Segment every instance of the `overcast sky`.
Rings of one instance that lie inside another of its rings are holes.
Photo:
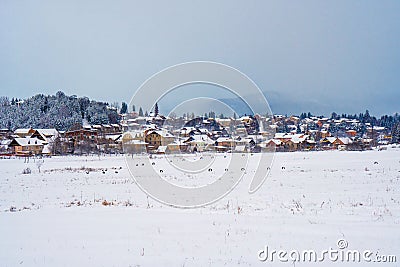
[[[273,104],[278,111],[296,112],[306,104],[307,111],[326,112],[360,112],[366,109],[375,114],[399,112],[400,80],[400,1],[253,1],[149,1],[11,1],[0,0],[0,95],[24,98],[37,93],[52,94],[62,89],[65,93],[108,101],[129,102],[136,89],[151,75],[169,66],[183,62],[197,60],[208,60],[228,64],[247,74],[262,90],[268,99],[270,95],[282,100],[282,105]]]

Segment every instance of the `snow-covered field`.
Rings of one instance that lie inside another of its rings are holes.
[[[400,148],[391,147],[383,151],[348,152],[342,151],[276,153],[270,175],[262,187],[254,194],[246,193],[251,179],[246,175],[238,186],[228,196],[213,204],[199,209],[179,209],[166,206],[146,197],[131,178],[123,156],[46,157],[39,173],[37,163],[32,158],[28,164],[22,159],[0,159],[0,266],[237,266],[310,266],[310,262],[282,262],[278,260],[262,262],[258,258],[259,251],[267,246],[271,250],[299,251],[308,250],[322,251],[331,248],[337,249],[337,240],[342,239],[347,241],[349,250],[371,250],[374,255],[395,255],[398,263],[368,263],[368,266],[400,266]],[[223,167],[223,163],[217,163],[212,173],[206,172],[203,177],[169,175],[166,179],[179,184],[193,185],[194,180],[203,184],[212,181]],[[363,262],[333,262],[326,259],[320,266],[331,265],[364,266]],[[32,174],[22,174],[25,168],[31,168]]]

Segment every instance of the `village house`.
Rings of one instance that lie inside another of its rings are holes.
[[[222,126],[226,128],[229,128],[232,122],[232,120],[230,119],[224,119],[216,118],[216,122],[220,124]]]
[[[255,136],[251,136],[243,137],[243,138],[239,136],[233,141],[235,141],[235,145],[240,147],[244,146],[244,151],[251,151],[256,146],[256,142],[257,138]],[[258,140],[257,143],[261,143],[261,140]],[[238,151],[238,149],[237,149],[234,150]],[[239,149],[240,150],[241,148]]]
[[[219,137],[215,142],[215,147],[217,151],[222,152],[230,150],[234,150],[235,148],[235,140],[229,137]]]
[[[4,140],[0,140],[0,155],[8,155],[8,156],[12,154],[12,150],[10,146],[10,143],[13,141],[9,139],[2,139]]]
[[[12,152],[16,155],[22,156],[26,156],[41,155],[44,146],[42,140],[35,138],[25,137],[27,138],[14,138],[9,145],[12,149]]]
[[[126,132],[123,134],[121,139],[123,152],[126,153],[138,154],[147,152],[147,145],[149,144],[144,141],[145,140],[144,133],[140,131],[133,131],[129,132]]]
[[[262,148],[268,149],[273,148],[277,149],[282,145],[282,141],[277,139],[270,139],[265,141],[260,144]]]
[[[182,137],[188,137],[192,135],[196,134],[197,131],[195,127],[184,127],[179,130],[179,135]]]
[[[96,130],[87,129],[81,128],[83,129],[70,130],[65,132],[65,137],[73,140],[76,144],[82,141],[88,141],[94,143],[95,143],[97,139],[98,133]]]
[[[326,138],[322,138],[319,142],[322,149],[327,150],[336,149],[335,145],[334,144],[337,138],[335,137],[324,137]]]
[[[302,149],[303,141],[304,143],[307,137],[303,135],[299,134],[300,135],[294,135],[288,140],[284,143],[284,146],[287,151],[296,151]]]
[[[304,149],[308,151],[309,150],[314,150],[316,147],[316,141],[311,139],[307,139],[305,143],[305,145]]]
[[[320,140],[320,143],[323,149],[327,150],[332,149],[337,149],[344,150],[348,147],[346,146],[352,145],[353,142],[351,138],[345,137],[339,137],[341,138],[333,137],[327,137],[325,138]]]
[[[148,151],[153,151],[157,150],[159,146],[166,146],[171,143],[174,142],[175,138],[172,134],[165,130],[149,130],[145,132],[145,142],[149,144],[148,145],[147,147]]]
[[[56,140],[56,139],[60,137],[60,133],[55,129],[53,128],[51,129],[35,129],[33,134],[29,137],[33,138],[36,137],[42,141],[44,148],[43,146],[42,154],[47,155],[51,155],[52,153],[53,147]]]
[[[166,150],[167,152],[172,153],[176,153],[187,152],[188,148],[188,145],[179,141],[175,141],[173,142],[168,144]]]
[[[188,150],[192,152],[200,152],[206,150],[212,146],[214,145],[214,142],[208,135],[204,134],[199,134],[197,135],[193,135],[187,138],[184,142],[184,143],[188,145]]]

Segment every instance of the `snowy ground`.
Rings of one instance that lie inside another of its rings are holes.
[[[36,162],[25,163],[23,159],[0,159],[0,266],[235,266],[309,266],[310,262],[281,262],[277,260],[263,262],[258,259],[258,252],[266,246],[270,249],[290,251],[314,250],[318,253],[331,247],[337,249],[337,241],[342,238],[348,242],[348,249],[364,251],[371,250],[376,255],[395,255],[398,263],[368,263],[368,266],[400,266],[400,148],[389,148],[383,151],[343,152],[335,151],[313,152],[277,153],[269,177],[259,191],[251,195],[246,192],[250,181],[245,176],[238,187],[222,200],[209,206],[197,209],[179,209],[166,206],[148,198],[135,184],[130,176],[123,156],[54,157],[45,159],[39,174]],[[193,185],[194,176],[178,177],[170,174],[167,178],[179,184]],[[200,184],[211,182],[223,167],[223,163],[217,163],[213,173],[206,173]],[[358,263],[332,262],[326,259],[320,266],[330,265],[365,266],[363,262]],[[32,170],[32,174],[21,174],[28,167]]]

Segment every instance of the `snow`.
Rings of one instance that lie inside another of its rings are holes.
[[[37,138],[33,138],[27,137],[25,138],[14,138],[15,141],[18,145],[23,146],[29,146],[42,145],[43,143],[43,141]]]
[[[0,266],[237,266],[271,266],[271,262],[260,262],[256,254],[267,245],[274,249],[296,250],[313,249],[318,251],[336,246],[337,239],[344,238],[349,244],[349,248],[363,250],[368,249],[381,254],[394,254],[400,261],[400,147],[387,146],[387,150],[377,150],[360,152],[336,151],[276,153],[271,172],[263,186],[254,194],[247,194],[252,166],[260,154],[252,154],[247,167],[248,172],[238,186],[227,196],[214,204],[198,209],[177,209],[163,205],[147,197],[135,184],[129,173],[123,156],[72,156],[45,158],[39,174],[37,160],[30,159],[28,164],[24,158],[0,159]],[[226,166],[225,154],[217,154],[213,171],[197,175],[178,175],[165,163],[165,178],[175,183],[185,185],[211,183]],[[363,263],[334,263],[327,261],[320,266],[340,264],[347,266],[363,266]],[[294,266],[294,262],[273,262],[272,266]],[[207,154],[194,154],[186,156],[188,160],[200,159]],[[163,155],[156,155],[152,159],[163,166]],[[369,263],[368,266],[397,266],[393,264]],[[32,174],[22,174],[23,169],[30,167]],[[310,266],[307,262],[297,262],[296,266]]]
[[[58,136],[58,132],[57,130],[53,128],[54,129],[36,129],[39,133],[47,137]]]
[[[20,128],[18,129],[17,129],[13,132],[16,134],[28,134],[30,130],[31,131],[33,129],[29,128]]]

